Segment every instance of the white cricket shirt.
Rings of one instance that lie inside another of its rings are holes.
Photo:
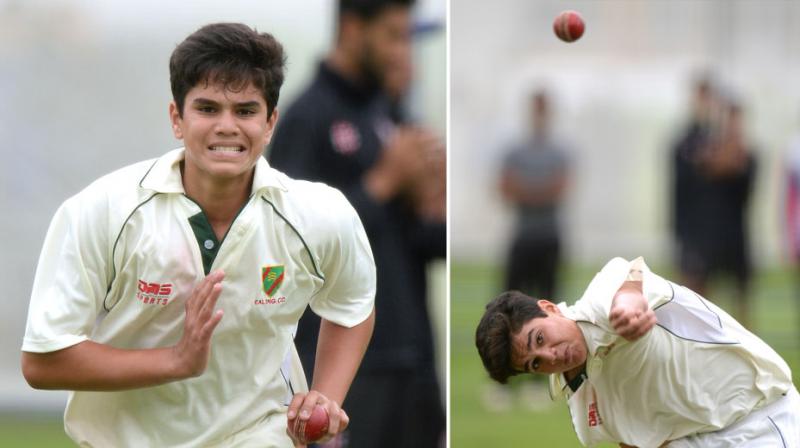
[[[640,257],[631,262],[615,257],[596,275],[579,301],[573,306],[559,305],[566,316],[577,321],[588,347],[585,379],[573,394],[562,375],[551,375],[551,386],[555,392],[565,391],[574,428],[582,444],[589,447],[601,442],[623,443],[643,447],[656,447],[667,441],[693,434],[719,430],[777,399],[793,386],[789,367],[775,351],[718,307],[686,288],[668,281],[651,272]],[[630,343],[614,333],[608,318],[613,297],[631,271],[642,271],[644,295],[657,316],[658,323],[645,337]]]
[[[224,310],[224,316],[213,335],[210,362],[203,376],[152,387],[120,392],[71,392],[65,415],[67,433],[82,446],[292,446],[284,431],[287,396],[306,387],[292,340],[298,319],[308,304],[321,317],[349,328],[367,319],[374,306],[375,267],[364,229],[354,209],[339,191],[319,183],[294,180],[269,167],[263,156],[257,161],[251,195],[222,241],[218,241],[199,206],[184,194],[179,166],[184,154],[179,148],[155,160],[138,163],[102,177],[60,206],[49,228],[36,273],[22,351],[51,353],[89,339],[118,348],[138,349],[174,346],[183,332],[184,304],[194,287],[209,271],[223,268],[226,274],[217,307]]]

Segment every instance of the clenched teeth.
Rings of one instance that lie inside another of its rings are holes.
[[[243,148],[242,148],[238,146],[213,146],[209,148],[213,151],[228,152],[238,152],[243,151]]]

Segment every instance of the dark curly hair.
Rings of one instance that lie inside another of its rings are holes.
[[[184,103],[187,92],[200,83],[221,83],[227,90],[240,91],[250,83],[262,92],[267,105],[268,117],[273,113],[278,101],[280,88],[284,80],[284,69],[286,58],[282,45],[269,33],[261,33],[243,24],[237,23],[217,23],[204,26],[193,33],[177,46],[171,56],[169,64],[171,88],[174,100],[182,117]]]
[[[534,318],[547,317],[546,313],[537,305],[537,300],[518,291],[508,291],[500,294],[487,304],[483,315],[476,330],[476,346],[484,366],[491,378],[504,385],[509,377],[522,373],[511,367],[512,337],[520,331],[525,323]]]
[[[353,14],[364,20],[371,20],[388,8],[395,6],[405,8],[412,8],[417,0],[339,0],[338,10],[340,17],[344,14]]]

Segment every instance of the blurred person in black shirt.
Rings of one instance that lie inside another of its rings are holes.
[[[281,118],[268,153],[271,165],[296,178],[323,182],[342,190],[361,216],[372,248],[377,268],[376,330],[345,404],[350,420],[347,444],[352,447],[438,447],[444,442],[445,416],[436,371],[430,319],[427,308],[427,262],[446,254],[446,237],[444,189],[444,148],[440,138],[428,129],[409,123],[399,100],[410,82],[411,16],[412,1],[340,0],[335,46],[321,64],[313,81]],[[308,311],[300,321],[295,342],[308,375],[314,363],[318,318]]]
[[[752,272],[752,263],[748,244],[747,211],[756,169],[754,153],[746,138],[742,108],[734,99],[717,94],[709,78],[701,78],[695,84],[693,117],[685,133],[673,149],[674,176],[673,183],[673,227],[679,252],[679,265],[684,285],[704,296],[710,279],[716,272],[729,274],[734,278],[736,298],[734,314],[743,325],[749,326],[750,322],[747,296]]]

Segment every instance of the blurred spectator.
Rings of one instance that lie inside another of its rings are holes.
[[[344,406],[350,417],[349,447],[438,447],[444,442],[445,416],[435,369],[432,333],[427,307],[427,263],[437,257],[444,257],[446,248],[444,147],[439,137],[422,126],[408,124],[401,102],[411,80],[411,0],[340,0],[335,47],[320,65],[315,79],[281,118],[268,155],[272,165],[294,177],[324,182],[341,190],[357,210],[365,226],[377,265],[376,325],[373,338]],[[297,330],[296,343],[307,372],[311,373],[315,354],[318,317],[306,311]]]
[[[791,261],[796,267],[800,267],[800,134],[796,134],[790,142],[785,160],[786,182],[784,196],[784,212],[786,244],[786,248]]]
[[[747,209],[756,170],[754,154],[745,136],[742,107],[732,99],[720,96],[708,78],[702,78],[694,85],[693,114],[688,127],[673,149],[674,176],[673,183],[674,231],[679,253],[679,264],[683,284],[704,296],[712,274],[721,273],[732,275],[735,283],[735,313],[738,320],[746,326],[750,324],[747,296],[752,268],[748,244]]]
[[[569,161],[564,146],[554,139],[551,132],[551,105],[549,96],[544,90],[538,90],[530,97],[530,123],[532,132],[524,141],[513,145],[504,162],[500,180],[500,189],[503,196],[516,210],[517,218],[507,264],[505,290],[516,290],[541,298],[554,298],[561,252],[561,234],[558,215],[569,181]]]
[[[399,128],[416,129],[427,135],[432,144],[423,154],[425,165],[413,183],[409,185],[408,198],[411,207],[415,209],[418,215],[424,219],[434,222],[444,222],[446,218],[446,152],[439,137],[429,130],[414,125],[414,118],[410,115],[407,105],[412,84],[414,67],[412,57],[411,46],[406,46],[402,51],[398,50],[395,62],[387,66],[383,82],[384,92],[389,102],[389,117]],[[415,27],[414,37],[421,37],[440,28],[424,22],[423,26]]]
[[[499,185],[502,196],[514,208],[517,216],[508,254],[505,275],[505,289],[520,291],[538,298],[548,299],[555,296],[562,246],[559,213],[569,183],[570,169],[567,148],[552,135],[552,109],[551,98],[545,90],[536,90],[529,98],[528,108],[530,132],[525,138],[511,146],[502,166]],[[513,398],[518,397],[524,406],[532,410],[544,410],[551,406],[547,384],[542,378],[531,376],[524,379],[515,392],[506,386],[493,383],[487,385],[483,395],[484,408],[496,411],[509,410],[513,404]]]

